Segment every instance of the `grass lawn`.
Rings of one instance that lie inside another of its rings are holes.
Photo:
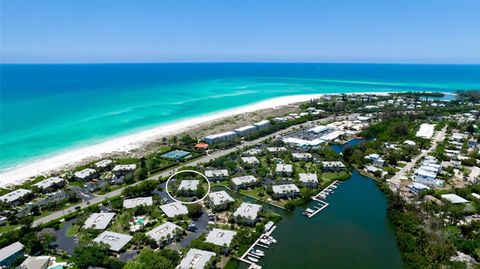
[[[19,228],[21,226],[19,225],[8,225],[0,227],[0,234],[1,234],[12,231]]]
[[[80,226],[76,224],[72,224],[66,232],[66,235],[69,236],[75,236],[78,232],[80,228]]]
[[[348,172],[341,172],[339,173],[322,173],[321,178],[324,181],[343,180],[349,177],[350,175],[350,173]]]

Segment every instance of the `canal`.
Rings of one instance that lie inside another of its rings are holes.
[[[331,205],[310,219],[301,214],[307,206],[299,207],[292,213],[282,212],[283,218],[272,235],[279,241],[266,251],[266,255],[259,264],[266,268],[394,268],[402,268],[400,253],[397,247],[393,227],[386,214],[387,202],[385,195],[379,189],[375,182],[354,171],[351,178],[340,185],[333,194],[328,196],[327,201]]]

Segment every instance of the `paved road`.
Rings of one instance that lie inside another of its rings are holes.
[[[446,131],[446,127],[445,127],[440,131],[438,132],[434,139],[433,144],[428,150],[424,151],[420,154],[414,158],[402,168],[391,178],[387,180],[389,182],[395,184],[400,184],[401,180],[404,176],[406,172],[410,171],[416,164],[420,159],[426,156],[435,150],[437,146],[437,143],[444,140]]]
[[[212,160],[229,154],[236,151],[262,142],[266,140],[290,132],[302,125],[313,125],[326,122],[334,119],[334,115],[321,119],[297,125],[292,126],[288,128],[266,136],[250,141],[246,141],[242,144],[229,149],[221,150],[213,152],[208,155],[184,164],[151,176],[147,179],[152,179],[157,180],[162,177],[166,177],[172,174],[179,169],[186,166],[196,166],[208,162]],[[112,197],[119,196],[127,186],[126,186],[103,195],[99,195],[88,201],[85,201],[80,204],[58,211],[54,212],[51,214],[36,220],[32,224],[33,227],[58,219],[62,218],[80,208],[85,208],[93,204],[102,202]],[[128,186],[132,186],[141,183],[138,182]]]

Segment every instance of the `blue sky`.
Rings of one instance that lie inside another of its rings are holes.
[[[480,63],[480,1],[451,0],[419,0],[347,1],[343,0],[331,1],[243,1],[239,0],[221,1],[198,1],[86,0],[31,1],[17,0],[0,0],[0,58],[3,63],[22,62],[58,63],[79,62],[204,62],[208,61],[285,62],[363,62],[412,63]]]

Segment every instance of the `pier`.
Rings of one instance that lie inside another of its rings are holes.
[[[325,200],[328,195],[334,192],[334,188],[335,190],[341,182],[336,180],[335,181],[321,191],[319,193],[312,197],[312,201],[313,200],[319,203],[312,208],[314,209],[308,208],[303,213],[303,214],[308,217],[310,218],[317,214],[324,209],[330,205]]]
[[[269,230],[263,233],[246,251],[239,259],[239,260],[248,264],[249,264],[249,269],[258,269],[263,268],[255,262],[248,259],[248,256],[252,257],[256,259],[260,259],[263,257],[251,253],[252,249],[256,246],[257,246],[268,249],[270,247],[259,241],[264,240],[270,236],[276,228],[278,226],[272,226]]]

